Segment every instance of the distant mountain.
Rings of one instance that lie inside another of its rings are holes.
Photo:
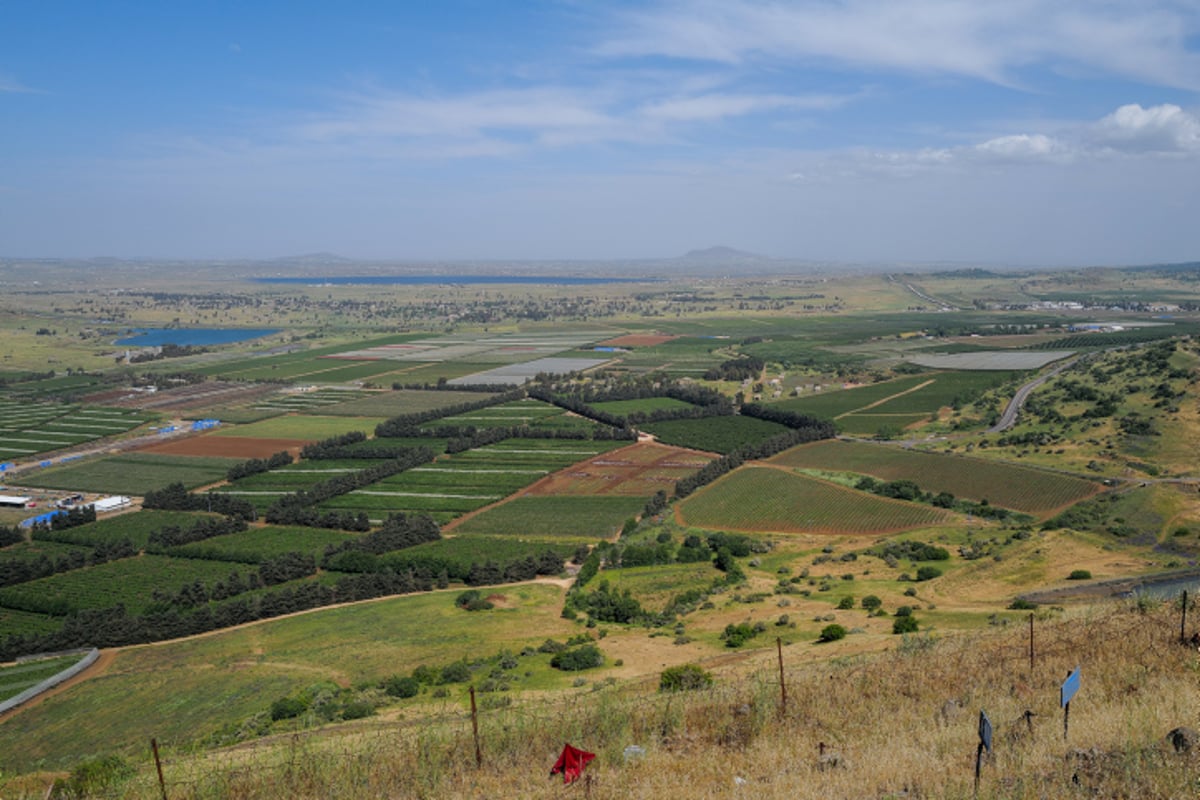
[[[705,249],[693,250],[680,257],[680,260],[710,262],[730,262],[763,261],[770,260],[767,256],[739,250],[725,246],[714,246]]]

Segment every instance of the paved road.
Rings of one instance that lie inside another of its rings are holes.
[[[1008,404],[997,423],[985,432],[990,433],[998,433],[1006,430],[1014,425],[1019,411],[1030,394],[1037,388],[1066,369],[1072,366],[1080,360],[1083,356],[1076,356],[1060,363],[1049,372],[1036,378],[1020,387]]]

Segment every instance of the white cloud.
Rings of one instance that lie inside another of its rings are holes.
[[[1200,153],[1200,119],[1172,103],[1145,108],[1138,104],[1129,104],[1121,107],[1101,120],[1090,133],[1096,144],[1118,151],[1133,153]]]
[[[774,94],[748,95],[712,93],[680,98],[674,98],[653,103],[643,107],[639,113],[646,118],[664,121],[698,121],[719,119],[781,109],[826,110],[840,106],[848,102],[847,96],[817,95],[797,96]]]
[[[732,64],[765,59],[849,65],[860,68],[964,76],[1000,83],[1015,83],[1017,70],[1032,65],[1084,69],[1164,85],[1200,89],[1200,55],[1189,51],[1188,38],[1200,32],[1200,11],[1195,4],[1158,0],[1008,0],[1000,4],[957,0],[813,0],[791,3],[750,0],[665,1],[652,8],[623,15],[596,52],[610,56],[659,56]]]
[[[1022,160],[1046,159],[1066,155],[1066,147],[1060,142],[1043,134],[1016,134],[994,138],[974,146],[977,153],[999,159]]]

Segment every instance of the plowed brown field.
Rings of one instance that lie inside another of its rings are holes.
[[[144,452],[189,456],[218,456],[238,458],[265,458],[275,453],[285,450],[297,457],[300,451],[311,440],[226,437],[204,435],[185,438],[139,449]]]

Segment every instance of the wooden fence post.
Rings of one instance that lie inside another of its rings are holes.
[[[777,637],[777,644],[780,682],[781,696],[780,717],[786,716],[787,710],[787,692],[782,653],[782,642],[781,637]]]
[[[469,689],[471,708],[471,712],[477,769],[482,767],[482,756],[478,726],[478,719],[475,693],[475,689],[472,685]]]
[[[161,794],[163,800],[168,800],[164,777],[156,738],[152,738],[151,741],[152,752],[155,763]]]

